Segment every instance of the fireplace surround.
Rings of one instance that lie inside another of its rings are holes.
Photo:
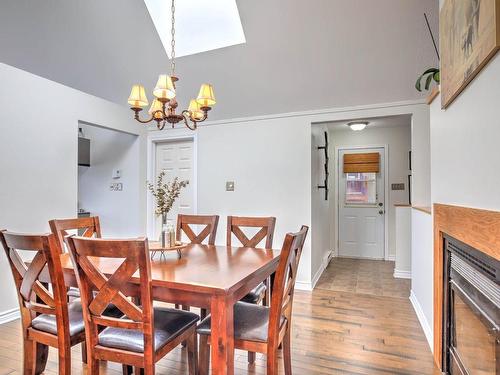
[[[498,308],[500,293],[498,289],[500,268],[500,212],[490,211],[463,207],[435,204],[433,208],[434,230],[434,357],[436,363],[444,373],[479,375],[500,374],[498,363],[500,359],[498,328],[499,321]]]
[[[500,316],[499,312],[500,304],[500,262],[469,246],[451,237],[444,235],[444,248],[443,321],[444,332],[443,339],[443,372],[449,374],[470,375],[474,374],[491,375],[500,374],[500,355],[499,334]]]

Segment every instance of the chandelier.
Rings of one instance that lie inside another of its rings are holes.
[[[191,130],[196,130],[198,123],[206,120],[208,116],[208,112],[211,108],[216,103],[214,95],[212,84],[202,84],[197,98],[191,100],[187,110],[183,110],[179,113],[176,112],[178,105],[176,98],[176,82],[180,79],[175,74],[175,0],[171,1],[171,75],[161,74],[153,91],[154,99],[148,112],[150,117],[146,119],[141,119],[139,113],[149,104],[145,92],[144,86],[137,84],[132,87],[131,93],[128,99],[131,109],[135,113],[134,118],[141,123],[147,123],[155,121],[158,129],[162,131],[167,123],[171,124],[172,128],[179,122],[183,122],[185,126]]]

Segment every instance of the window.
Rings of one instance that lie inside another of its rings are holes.
[[[350,204],[377,204],[376,178],[376,173],[346,173],[346,190],[345,203]]]

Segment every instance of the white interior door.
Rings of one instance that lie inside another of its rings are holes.
[[[194,194],[195,190],[194,171],[194,162],[193,141],[181,141],[177,142],[172,142],[158,143],[156,146],[156,158],[155,181],[156,183],[156,177],[162,171],[166,172],[165,181],[170,181],[177,177],[181,180],[189,180],[188,186],[182,190],[179,197],[174,204],[172,209],[168,215],[168,219],[176,220],[178,214],[194,214],[194,205],[195,199]],[[157,217],[155,228],[155,235],[159,236],[161,229],[161,218]]]
[[[339,232],[339,256],[376,259],[384,259],[385,233],[385,224],[384,177],[385,171],[384,148],[358,149],[345,149],[339,150],[338,160],[339,176],[338,182]],[[347,153],[369,153],[377,151],[380,155],[380,173],[343,173],[343,156]]]

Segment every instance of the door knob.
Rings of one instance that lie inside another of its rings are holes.
[[[382,214],[383,216],[384,212],[383,210],[379,210],[379,212],[378,212],[381,216]]]

